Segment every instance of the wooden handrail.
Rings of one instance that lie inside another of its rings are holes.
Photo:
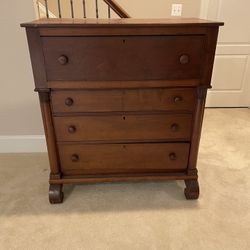
[[[119,17],[124,18],[129,18],[131,17],[118,3],[114,0],[103,0]]]

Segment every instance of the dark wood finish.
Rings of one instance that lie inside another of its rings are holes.
[[[108,27],[112,28],[117,27],[121,29],[123,27],[133,28],[146,27],[152,27],[156,28],[163,27],[167,28],[171,27],[175,28],[182,27],[186,28],[189,27],[214,27],[223,26],[224,24],[223,22],[219,22],[196,18],[166,18],[158,19],[160,18],[148,19],[137,18],[111,19],[82,19],[62,18],[64,19],[56,18],[52,18],[50,19],[41,19],[26,23],[22,23],[20,27],[25,27],[29,28],[31,27],[40,28],[45,27],[52,28],[56,27],[69,28],[87,28],[104,27]]]
[[[79,144],[80,145],[59,144],[59,151],[61,162],[62,173],[65,175],[94,174],[133,173],[153,173],[180,170],[184,171],[187,167],[189,148],[189,143],[148,143],[146,144],[138,143],[136,144]],[[176,154],[175,159],[172,158],[172,154]]]
[[[199,187],[198,180],[196,179],[192,180],[185,180],[186,187],[184,191],[186,198],[186,199],[190,200],[194,200],[199,198]]]
[[[201,79],[201,83],[202,85],[206,85],[211,82],[213,68],[215,53],[217,43],[217,39],[218,35],[219,27],[216,27],[212,28],[207,28],[206,37],[206,44],[205,49],[206,47],[207,53],[205,58],[205,62],[203,66],[203,71]]]
[[[55,136],[55,132],[52,119],[51,108],[49,98],[49,93],[47,92],[40,92],[39,94],[40,104],[43,121],[44,129],[46,138],[48,153],[50,165],[51,174],[54,175],[60,175],[60,165],[57,152],[56,140]]]
[[[64,195],[62,191],[62,184],[50,184],[49,189],[49,200],[51,204],[55,204],[62,203],[63,201]]]
[[[104,2],[108,4],[117,15],[122,18],[130,18],[130,16],[118,3],[114,0],[104,0]]]
[[[119,37],[79,37],[75,38],[69,37],[46,37],[42,38],[47,76],[48,81],[90,80],[97,81],[105,80],[110,81],[124,80],[126,81],[133,80],[151,80],[174,79],[192,79],[199,78],[203,61],[205,56],[203,47],[205,43],[204,36],[151,36],[153,37],[135,36],[131,37],[125,36]],[[61,58],[66,58],[64,64],[57,62]],[[186,58],[188,53],[188,59],[184,64],[182,58]]]
[[[135,173],[131,174],[122,174],[108,175],[110,174],[100,175],[95,174],[93,175],[78,175],[62,176],[62,178],[54,180],[55,179],[50,179],[50,183],[53,184],[78,184],[99,183],[108,182],[106,183],[113,182],[136,182],[155,181],[182,180],[193,180],[195,176],[190,176],[185,174],[185,172],[169,172],[165,173],[154,173],[145,174],[140,173],[138,174]]]
[[[63,201],[62,184],[122,181],[144,181],[185,180],[186,186],[184,193],[187,199],[197,199],[199,195],[197,160],[207,89],[211,87],[211,78],[219,26],[224,23],[195,19],[173,19],[143,20],[129,18],[119,20],[83,19],[53,19],[36,21],[21,25],[26,27],[36,88],[39,94],[51,168],[49,197],[50,203],[59,203]]]
[[[96,116],[90,115],[86,116],[54,117],[54,121],[57,139],[59,141],[87,141],[96,140],[94,141],[103,140],[117,140],[124,141],[131,140],[136,142],[146,140],[167,140],[186,141],[190,140],[191,130],[192,116],[188,114],[175,115],[169,114],[166,115],[162,114],[148,114],[132,115],[127,113],[119,115],[100,115]]]
[[[134,81],[49,81],[48,83],[48,87],[56,90],[57,89],[79,89],[93,90],[95,89],[99,90],[108,89],[132,89],[155,88],[165,88],[174,86],[177,87],[194,87],[199,86],[201,80],[197,79],[184,79],[182,80],[162,80]]]
[[[96,36],[100,37],[105,36],[103,37],[110,36],[151,36],[174,35],[203,35],[207,33],[207,27],[191,27],[193,26],[180,27],[182,26],[165,28],[160,26],[158,27],[152,26],[144,26],[146,27],[140,26],[131,28],[127,25],[123,25],[120,27],[116,26],[112,27],[112,25],[108,26],[102,26],[104,27],[98,26],[91,28],[84,27],[86,28],[76,27],[72,28],[66,27],[65,28],[59,27],[40,27],[40,36],[45,37],[57,37],[68,36],[72,37],[87,36]]]
[[[127,111],[189,111],[193,111],[195,106],[196,89],[192,88],[173,88],[168,89],[135,89],[137,90],[127,89],[100,90],[96,91],[90,90],[82,90],[74,91],[70,90],[64,91],[52,91],[51,96],[53,111],[55,113],[59,113],[63,112],[67,113],[78,112],[94,112]],[[68,105],[64,102],[71,103],[71,105]]]
[[[196,168],[198,156],[199,147],[201,132],[203,119],[205,104],[206,99],[207,89],[202,87],[198,87],[197,90],[197,96],[196,101],[197,99],[196,109],[194,113],[194,116],[193,129],[191,141],[190,154],[188,168],[188,174],[194,175],[192,174],[196,173],[197,175],[197,168]]]
[[[47,84],[46,73],[44,66],[44,59],[42,47],[42,42],[40,37],[39,30],[34,28],[30,28],[26,30],[27,38],[30,52],[30,56],[32,65],[34,79],[36,87],[37,88],[43,88],[41,89],[47,88]]]

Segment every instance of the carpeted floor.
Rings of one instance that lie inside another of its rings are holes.
[[[186,201],[183,194],[183,182],[141,183],[125,183],[69,186],[65,188],[65,202],[60,205],[49,205],[47,196],[48,186],[48,162],[46,154],[0,154],[0,250],[12,249],[31,250],[41,249],[66,250],[135,250],[177,250],[181,249],[214,250],[250,250],[250,109],[206,109],[198,164],[200,180],[201,194],[199,201]]]

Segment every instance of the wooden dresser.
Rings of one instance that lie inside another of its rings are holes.
[[[60,203],[63,199],[62,184],[122,181],[144,181],[185,180],[186,185],[185,192],[186,199],[197,199],[199,195],[198,175],[196,166],[206,94],[210,85],[218,32],[218,27],[224,23],[195,19],[155,19],[151,20],[127,19],[112,20],[90,19],[81,20],[73,19],[45,19],[23,24],[26,28],[36,88],[39,96],[47,143],[50,164],[49,199],[51,203]]]

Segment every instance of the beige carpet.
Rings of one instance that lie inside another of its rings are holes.
[[[49,205],[47,195],[48,162],[46,154],[0,154],[0,250],[16,249],[33,250],[39,249],[96,250],[134,250],[182,249],[213,250],[246,250],[250,249],[250,109],[206,109],[205,118],[198,164],[200,179],[201,195],[199,201],[187,201],[183,196],[183,182],[153,183],[138,183],[108,184],[69,186],[65,188],[65,202],[60,205]]]

